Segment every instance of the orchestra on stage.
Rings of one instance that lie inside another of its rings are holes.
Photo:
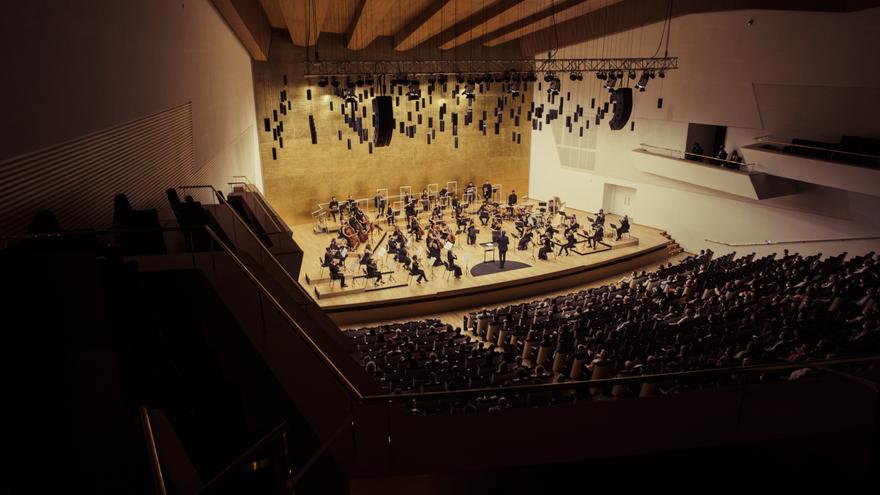
[[[412,194],[409,188],[401,188],[400,201],[391,202],[386,190],[378,190],[372,201],[354,199],[350,194],[342,203],[334,195],[326,205],[326,212],[338,227],[325,250],[321,265],[328,270],[330,279],[339,282],[341,288],[348,288],[347,277],[373,280],[375,289],[381,287],[400,269],[418,284],[429,281],[425,268],[446,270],[449,276],[460,280],[465,270],[455,251],[460,237],[464,237],[467,245],[476,245],[481,229],[487,231],[489,241],[481,244],[498,253],[498,267],[503,270],[508,242],[518,251],[530,251],[533,260],[548,260],[551,255],[586,254],[581,244],[593,251],[611,247],[605,240],[606,215],[602,209],[582,225],[576,215],[565,213],[565,203],[555,196],[546,202],[521,202],[515,190],[510,190],[505,202],[499,201],[500,187],[487,180],[478,188],[470,181],[460,195],[451,186],[436,190],[423,189],[419,195]],[[618,225],[611,224],[612,236],[617,242],[630,230],[630,219],[625,214]],[[365,210],[371,202],[376,216],[372,219]],[[509,241],[505,221],[513,224],[510,234],[515,240]],[[349,257],[356,257],[356,264],[348,262]]]

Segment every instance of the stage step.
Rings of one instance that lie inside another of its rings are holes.
[[[335,284],[333,290],[325,286],[320,288],[316,286],[314,287],[314,291],[318,299],[323,299],[341,296],[363,293],[367,290],[364,286],[358,286],[350,285],[344,289]]]
[[[639,244],[639,239],[634,237],[624,238],[619,241],[615,241],[612,245],[612,249],[618,249],[627,247],[636,246]]]

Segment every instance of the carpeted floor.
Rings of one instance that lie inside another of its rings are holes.
[[[475,277],[485,275],[502,272],[505,272],[530,267],[531,265],[515,261],[505,261],[504,269],[499,269],[498,261],[481,263],[471,268],[471,275]]]

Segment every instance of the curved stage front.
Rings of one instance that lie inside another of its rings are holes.
[[[560,290],[631,271],[643,266],[660,262],[668,257],[668,245],[672,242],[663,231],[633,223],[631,234],[618,242],[607,236],[604,245],[593,251],[584,242],[568,255],[551,255],[548,260],[538,259],[536,250],[515,251],[517,239],[511,236],[511,247],[506,260],[529,266],[498,271],[497,266],[476,272],[495,272],[473,277],[471,269],[496,255],[479,244],[489,240],[488,228],[479,234],[477,246],[468,246],[462,237],[453,250],[464,273],[461,279],[455,279],[442,265],[433,269],[425,267],[430,281],[418,284],[402,270],[395,270],[393,282],[385,276],[386,284],[376,287],[362,277],[352,279],[352,273],[347,274],[348,289],[342,290],[337,282],[331,283],[320,266],[320,260],[333,234],[314,233],[310,224],[294,227],[294,237],[305,253],[299,282],[337,324],[344,325],[407,318],[479,307]],[[585,223],[588,213],[569,210]],[[355,256],[351,256],[349,264],[360,274]],[[617,223],[618,217],[609,214],[606,224]],[[511,223],[504,225],[509,235],[516,232]],[[381,232],[376,232],[375,240],[381,239]],[[396,268],[389,259],[390,268]]]

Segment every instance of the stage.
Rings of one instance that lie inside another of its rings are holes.
[[[429,261],[423,264],[429,280],[419,284],[393,262],[392,255],[385,257],[376,256],[382,247],[374,246],[374,255],[382,271],[393,271],[393,282],[386,273],[384,285],[375,286],[372,280],[366,281],[354,255],[349,255],[346,275],[347,289],[341,289],[338,281],[331,283],[327,269],[322,270],[320,264],[325,248],[336,233],[315,233],[311,223],[293,227],[294,238],[305,253],[299,281],[331,318],[340,325],[408,317],[491,304],[553,291],[607,277],[665,259],[668,255],[667,246],[671,241],[664,231],[632,223],[630,234],[616,242],[608,226],[619,223],[619,217],[608,214],[605,225],[608,235],[599,249],[593,250],[585,243],[579,243],[575,249],[580,253],[557,255],[558,245],[546,261],[539,259],[537,249],[517,250],[517,232],[513,222],[505,221],[503,226],[511,240],[505,270],[499,270],[496,261],[494,267],[482,266],[484,258],[497,260],[497,251],[490,252],[480,244],[491,241],[490,228],[477,225],[481,229],[475,245],[468,245],[464,234],[460,235],[453,250],[463,271],[462,279],[456,279],[443,265],[432,269]],[[595,214],[568,208],[566,214],[576,214],[582,226]],[[373,243],[379,241],[384,233],[394,229],[383,222],[379,226],[386,230],[373,232]],[[410,252],[425,251],[424,244],[413,239]],[[471,273],[474,268],[478,273],[487,272],[476,276]],[[404,223],[401,219],[398,224],[404,230]]]

